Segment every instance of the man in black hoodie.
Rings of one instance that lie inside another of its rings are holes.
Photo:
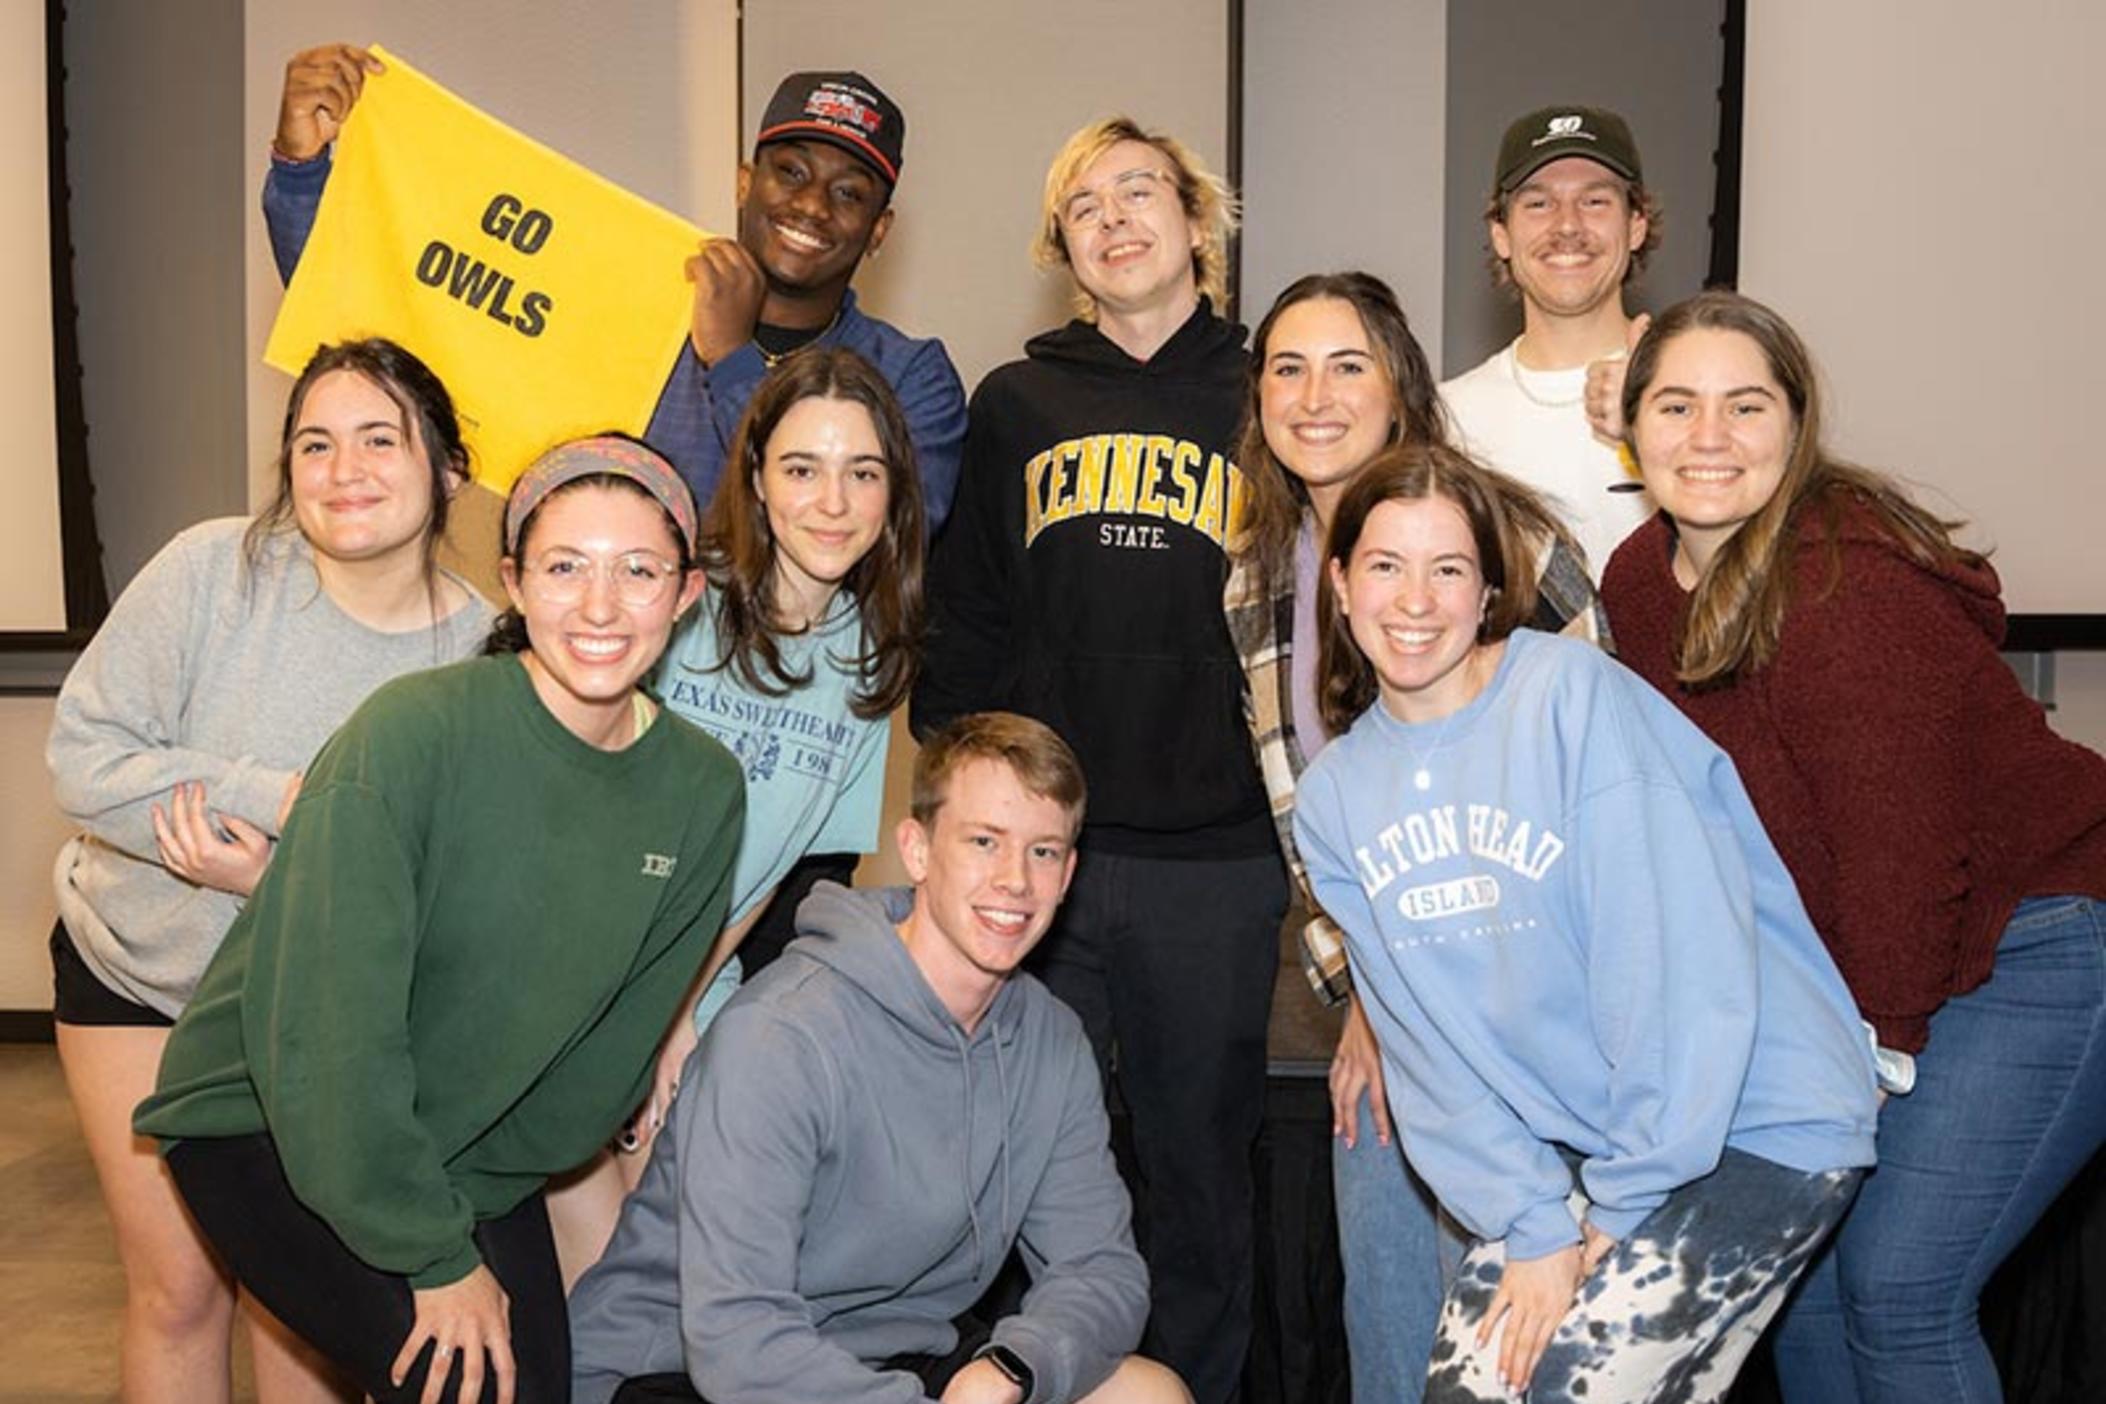
[[[973,397],[955,517],[931,564],[932,632],[912,714],[918,735],[963,712],[1002,707],[1047,721],[1080,755],[1093,799],[1073,891],[1034,968],[1078,1013],[1130,1111],[1140,1175],[1138,1216],[1153,1280],[1149,1351],[1182,1374],[1202,1404],[1235,1399],[1249,1340],[1253,1269],[1251,1152],[1263,1110],[1266,1027],[1287,888],[1241,713],[1241,674],[1221,610],[1228,540],[1242,509],[1245,483],[1231,456],[1246,371],[1243,330],[1216,315],[1232,213],[1230,192],[1178,142],[1116,117],[1071,137],[1049,171],[1038,260],[1072,272],[1081,317],[1028,343],[1026,358],[990,373]]]

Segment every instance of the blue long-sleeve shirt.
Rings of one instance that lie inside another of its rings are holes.
[[[1623,1239],[1675,1189],[1710,1172],[1727,1145],[1807,1173],[1872,1163],[1876,1108],[1872,1059],[1849,996],[1727,757],[1646,684],[1592,647],[1526,630],[1513,634],[1491,682],[1469,705],[1441,721],[1409,726],[1377,704],[1307,770],[1299,788],[1295,831],[1319,902],[1345,929],[1354,978],[1381,1046],[1393,1109],[1411,1162],[1461,1223],[1525,1260],[1578,1241],[1563,1146],[1578,1154],[1591,1223]]]
[[[939,339],[910,337],[889,324],[862,313],[850,289],[835,321],[814,342],[844,346],[869,359],[898,395],[916,455],[931,538],[948,515],[958,477],[966,425],[966,401],[961,379]],[[685,343],[655,408],[644,437],[679,470],[703,505],[707,503],[718,481],[738,421],[768,366],[759,347],[750,341],[712,366],[705,366]],[[274,158],[263,189],[263,209],[274,258],[282,280],[289,283],[311,231],[332,162],[327,153],[312,161],[295,163]]]

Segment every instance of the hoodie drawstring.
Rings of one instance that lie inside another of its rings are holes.
[[[1012,1104],[1006,1078],[1006,1069],[1002,1049],[1003,1040],[1001,1027],[997,1026],[991,1030],[998,1081],[999,1104],[1003,1111],[998,1151],[1002,1177],[1001,1222],[1000,1227],[1005,1243],[1012,1230],[1010,1191],[1011,1187],[1011,1163],[1008,1109]]]
[[[971,1231],[976,1272],[984,1272],[982,1227],[978,1218],[971,1172],[971,1154],[974,1137],[974,1094],[970,1043],[961,1029],[952,1023],[951,1032],[960,1053],[964,1072],[964,1135],[961,1139],[961,1167],[958,1180],[965,1202]]]

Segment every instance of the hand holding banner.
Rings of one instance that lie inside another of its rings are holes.
[[[371,76],[344,126],[316,222],[269,338],[265,361],[296,375],[319,344],[374,334],[398,341],[432,366],[453,393],[473,455],[476,480],[501,495],[535,455],[561,439],[612,427],[641,434],[689,330],[692,293],[682,267],[703,235],[696,227],[499,123],[376,46],[387,71]]]

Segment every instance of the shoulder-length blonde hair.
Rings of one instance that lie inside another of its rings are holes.
[[[1346,569],[1370,514],[1382,503],[1443,499],[1458,507],[1470,529],[1483,579],[1491,593],[1476,639],[1480,644],[1502,640],[1533,617],[1537,604],[1534,544],[1559,534],[1556,515],[1534,492],[1510,477],[1479,465],[1460,451],[1435,441],[1400,445],[1380,452],[1363,468],[1339,501],[1324,548],[1324,559]],[[1317,606],[1319,641],[1317,695],[1324,726],[1332,735],[1342,735],[1380,694],[1374,669],[1355,641],[1327,569],[1321,570]]]
[[[1032,243],[1033,262],[1042,270],[1069,267],[1069,253],[1058,214],[1072,186],[1085,169],[1117,143],[1131,141],[1150,146],[1163,155],[1172,167],[1187,220],[1201,235],[1192,257],[1197,290],[1211,301],[1217,314],[1227,316],[1228,286],[1227,246],[1238,220],[1237,199],[1224,180],[1209,170],[1189,148],[1167,133],[1149,132],[1124,115],[1098,120],[1073,134],[1055,157],[1045,179],[1040,227]],[[1097,319],[1096,299],[1078,285],[1073,296],[1077,315],[1088,322]]]
[[[1829,559],[1825,590],[1833,590],[1841,574],[1841,523],[1847,507],[1858,506],[1910,556],[1933,570],[1980,563],[1985,557],[1956,545],[1951,534],[1963,524],[1942,519],[1918,506],[1893,479],[1833,456],[1822,443],[1821,390],[1812,359],[1802,339],[1774,309],[1738,293],[1712,289],[1661,312],[1632,354],[1622,395],[1626,442],[1636,458],[1635,425],[1667,345],[1696,329],[1736,332],[1753,340],[1790,407],[1792,439],[1779,483],[1771,498],[1721,546],[1698,581],[1676,650],[1676,677],[1690,687],[1721,686],[1765,665],[1774,657],[1791,597],[1798,542],[1806,525]]]

